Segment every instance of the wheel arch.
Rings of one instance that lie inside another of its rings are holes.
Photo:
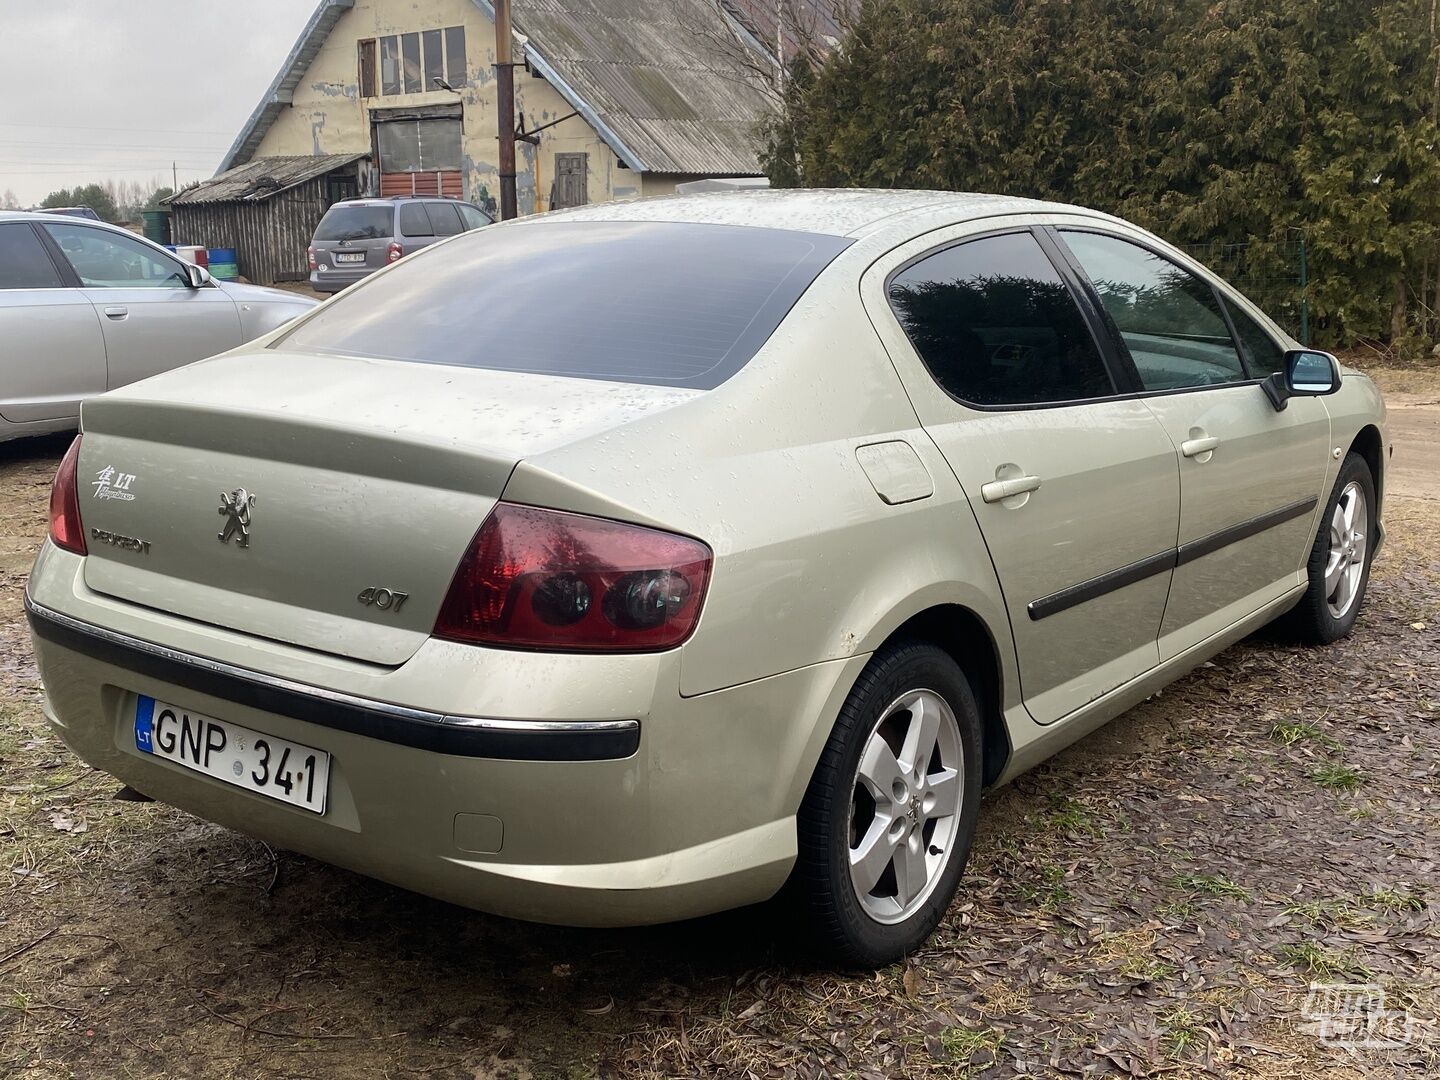
[[[889,633],[884,642],[905,639],[927,641],[949,654],[962,669],[975,693],[982,723],[983,754],[982,763],[982,782],[988,788],[1003,772],[1013,751],[1010,734],[1003,717],[1004,674],[999,646],[985,621],[973,610],[958,603],[942,603],[925,608],[908,617]]]
[[[1376,520],[1379,519],[1378,509],[1383,503],[1383,477],[1384,467],[1383,438],[1378,428],[1373,424],[1366,424],[1357,433],[1351,443],[1350,451],[1360,454],[1369,467],[1374,484],[1377,506]]]

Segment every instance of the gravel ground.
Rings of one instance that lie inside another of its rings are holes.
[[[81,765],[46,728],[19,597],[45,522],[45,492],[65,439],[0,446],[0,1074],[30,1077],[617,1077],[706,1076],[1003,1077],[1018,1076],[1408,1077],[1440,1074],[1440,949],[1435,918],[1440,891],[1440,827],[1435,796],[1440,740],[1440,459],[1429,451],[1440,413],[1440,375],[1414,371],[1382,373],[1400,446],[1386,520],[1391,534],[1354,637],[1328,650],[1303,650],[1250,639],[986,801],[974,855],[959,897],[934,941],[907,962],[870,975],[839,974],[811,969],[769,907],[657,930],[600,932],[534,927],[468,913],[264,845],[161,806],[112,802],[116,782]],[[1409,1030],[1402,1046],[1353,1052],[1325,1045],[1301,1013],[1310,983],[1378,983]]]

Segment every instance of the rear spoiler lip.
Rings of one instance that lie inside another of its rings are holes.
[[[43,640],[152,679],[313,724],[431,752],[463,757],[539,761],[594,761],[626,759],[638,752],[640,741],[639,720],[514,720],[434,713],[293,681],[180,651],[67,616],[33,600],[26,591],[24,605],[33,635]]]

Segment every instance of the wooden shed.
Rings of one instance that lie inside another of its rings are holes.
[[[239,275],[253,283],[267,285],[285,281],[302,281],[308,277],[307,249],[319,220],[334,202],[357,196],[365,187],[361,173],[367,168],[366,154],[267,157],[251,160],[170,198],[173,243],[236,250]]]

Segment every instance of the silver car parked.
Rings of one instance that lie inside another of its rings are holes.
[[[311,286],[318,292],[335,293],[416,250],[443,239],[490,224],[493,219],[477,206],[450,198],[398,197],[350,199],[333,205],[319,222],[308,252]]]
[[[615,926],[686,918],[788,893],[821,947],[845,964],[884,965],[921,946],[957,893],[985,788],[1010,780],[1267,623],[1298,642],[1333,643],[1355,626],[1378,545],[1389,438],[1376,385],[1295,341],[1229,286],[1155,236],[1112,216],[1061,204],[957,193],[769,191],[619,202],[512,222],[434,245],[241,351],[93,400],[54,484],[50,529],[25,594],[50,721],[77,755],[140,792],[284,847],[474,908],[543,921]]]
[[[77,428],[81,402],[92,396],[235,347],[275,329],[316,304],[313,299],[281,291],[215,280],[203,269],[124,229],[78,218],[39,213],[0,213],[0,384],[0,440]]]

